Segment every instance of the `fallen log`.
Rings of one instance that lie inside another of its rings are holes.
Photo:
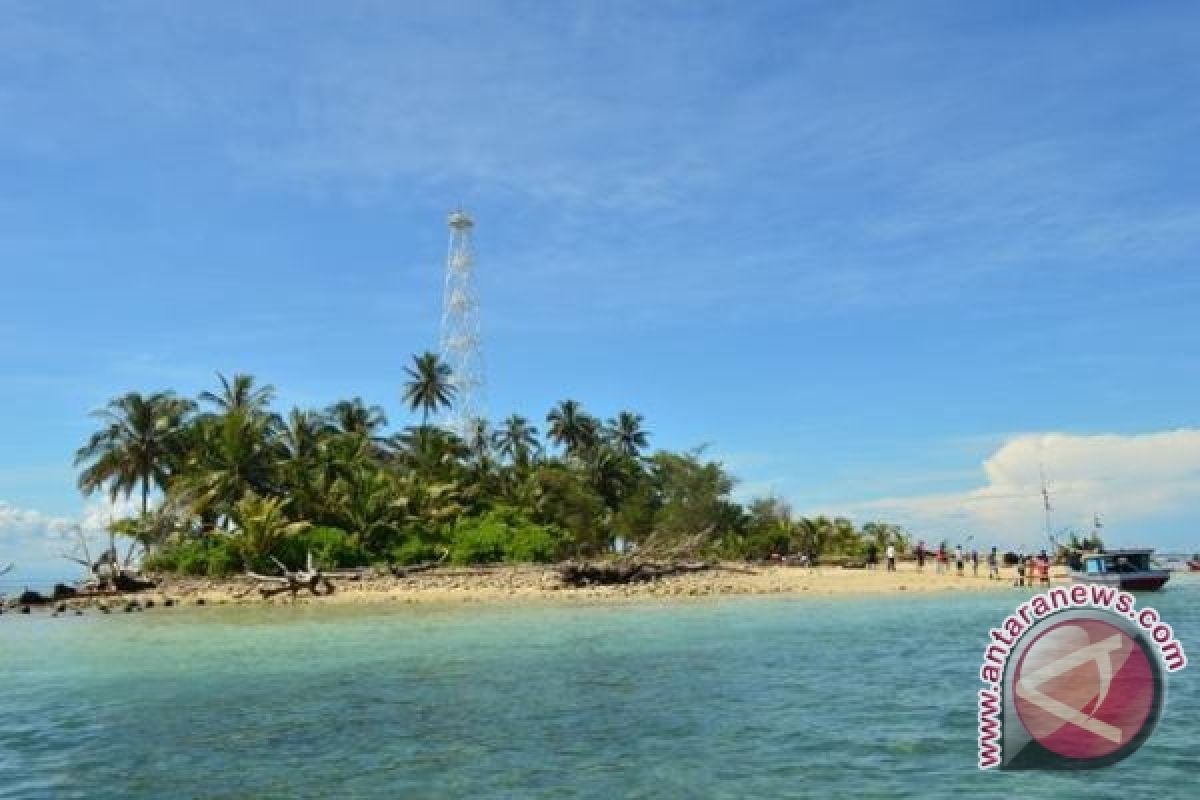
[[[428,571],[441,566],[441,562],[425,562],[415,565],[405,566],[389,565],[388,569],[393,577],[402,578],[415,574]]]
[[[449,554],[449,550],[443,548],[442,555],[435,561],[427,561],[414,565],[407,566],[393,565],[389,565],[388,568],[393,577],[403,578],[409,575],[431,570],[443,565]]]
[[[495,565],[482,565],[478,567],[457,568],[447,568],[439,569],[433,577],[441,578],[464,577],[490,576],[499,574],[512,569],[512,565],[502,564]],[[406,577],[402,575],[396,577]]]

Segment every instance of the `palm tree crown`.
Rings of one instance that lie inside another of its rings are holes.
[[[148,496],[152,486],[164,488],[171,477],[172,465],[182,445],[181,436],[185,421],[193,406],[192,402],[168,392],[147,395],[131,392],[111,401],[105,409],[94,412],[93,416],[103,421],[104,427],[92,435],[87,443],[76,452],[75,465],[87,465],[78,481],[79,488],[88,495],[107,485],[111,499],[121,496],[128,497],[140,482],[141,488],[141,509],[144,516],[148,509]]]
[[[465,439],[465,444],[470,454],[472,460],[477,466],[488,462],[491,456],[494,437],[485,418],[475,418],[468,421]]]
[[[576,400],[565,400],[548,413],[546,419],[548,424],[547,437],[564,448],[568,456],[578,455],[596,444],[599,438],[600,426],[596,419],[585,412]]]
[[[285,425],[278,435],[282,449],[287,458],[297,462],[315,456],[322,439],[331,429],[325,417],[318,412],[293,408],[287,418]]]
[[[456,388],[451,382],[452,373],[450,367],[435,353],[427,352],[419,356],[414,356],[412,366],[405,369],[409,379],[405,384],[404,399],[412,411],[422,410],[422,425],[427,423],[429,415],[451,407],[455,398]]]
[[[383,408],[377,405],[367,406],[358,396],[350,400],[340,401],[329,407],[326,413],[333,425],[342,433],[361,435],[371,439],[376,438],[381,430],[388,422]]]
[[[643,416],[629,411],[620,411],[616,418],[608,420],[607,434],[615,449],[625,455],[636,458],[648,445],[648,439],[649,433],[643,429]]]
[[[255,379],[251,374],[235,373],[230,380],[218,371],[217,376],[221,384],[220,393],[205,391],[199,395],[200,400],[214,406],[218,414],[225,414],[237,411],[244,411],[250,413],[259,413],[267,410],[275,397],[275,388],[270,384],[254,388]]]
[[[501,455],[510,458],[514,463],[523,465],[528,463],[530,455],[540,449],[537,428],[529,424],[527,419],[517,414],[513,414],[506,419],[502,429],[495,434],[495,443]]]

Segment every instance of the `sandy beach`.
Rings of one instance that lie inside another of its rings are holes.
[[[335,593],[314,597],[303,591],[294,599],[285,593],[268,598],[261,597],[256,581],[241,578],[226,580],[164,578],[155,590],[110,598],[66,601],[67,609],[95,607],[101,604],[118,611],[127,603],[197,605],[266,605],[313,604],[543,602],[561,603],[745,595],[793,594],[843,596],[912,592],[995,591],[1012,589],[1013,570],[1003,570],[1001,580],[988,580],[982,567],[979,575],[936,574],[930,566],[919,572],[914,565],[901,563],[896,572],[835,567],[748,566],[743,564],[725,564],[713,569],[629,585],[563,588],[557,569],[551,566],[520,565],[472,569],[448,568],[427,571],[404,577],[368,573],[358,580],[337,580]],[[1068,579],[1064,567],[1051,571],[1055,583]]]

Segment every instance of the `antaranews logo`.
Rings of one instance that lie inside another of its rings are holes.
[[[1187,657],[1171,628],[1152,607],[1137,609],[1135,596],[1111,587],[1089,584],[1050,589],[1031,598],[990,632],[979,677],[985,685],[979,694],[979,768],[984,769],[1090,769],[1110,765],[1134,753],[1152,734],[1165,704],[1166,674],[1186,667]]]

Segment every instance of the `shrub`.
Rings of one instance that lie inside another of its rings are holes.
[[[167,544],[162,549],[146,558],[143,564],[144,570],[167,572],[191,576],[224,577],[240,570],[242,563],[235,540],[219,534],[213,534],[201,537],[191,537]]]
[[[390,563],[408,565],[437,560],[441,554],[438,548],[414,535],[401,544],[390,549],[388,553]]]
[[[241,560],[232,541],[224,537],[221,537],[209,547],[206,570],[206,574],[211,577],[222,577],[230,575],[241,570],[242,566]]]
[[[173,551],[168,547],[163,547],[156,551],[145,556],[142,561],[142,570],[149,573],[172,573],[177,571],[177,560]]]
[[[315,565],[323,569],[351,568],[365,565],[369,560],[368,554],[356,537],[338,528],[328,527],[315,527],[287,537],[273,547],[273,555],[289,567],[298,568],[306,564],[308,553],[312,553]]]
[[[563,538],[557,529],[547,526],[528,524],[522,527],[510,529],[511,535],[505,554],[507,560],[518,562],[549,562],[557,559],[563,543]]]
[[[777,527],[750,532],[737,544],[742,551],[737,555],[747,558],[759,560],[766,559],[773,554],[787,555],[793,551],[790,533]]]
[[[450,556],[452,563],[462,565],[500,562],[504,560],[506,545],[509,538],[508,528],[504,523],[484,518],[463,520],[454,527]]]
[[[556,560],[568,539],[556,526],[535,524],[513,509],[501,507],[480,516],[461,519],[450,532],[450,558],[453,563],[462,565],[501,562],[544,562]]]

